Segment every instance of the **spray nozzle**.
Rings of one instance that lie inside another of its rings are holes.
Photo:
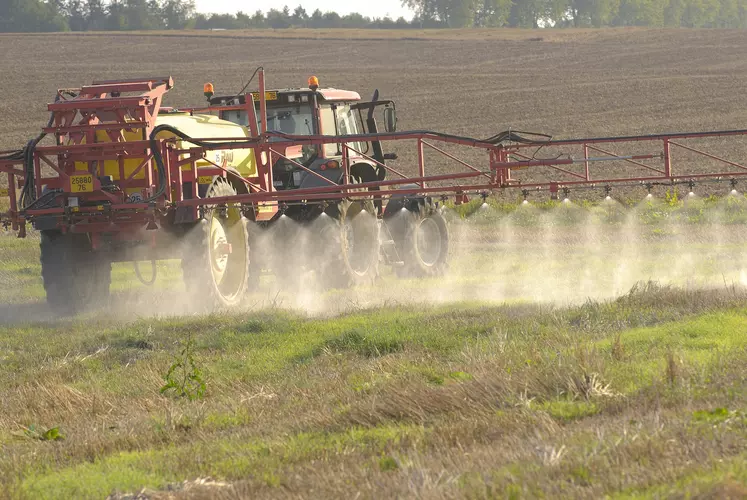
[[[481,209],[485,209],[488,208],[487,199],[489,195],[490,194],[486,191],[484,191],[480,193],[481,199],[482,197],[482,202]]]

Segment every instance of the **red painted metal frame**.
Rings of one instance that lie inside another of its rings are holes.
[[[582,154],[571,161],[556,159],[548,160],[546,166],[568,175],[550,182],[523,183],[520,187],[527,189],[545,189],[549,184],[555,187],[563,187],[604,184],[629,183],[655,184],[673,182],[710,179],[718,179],[742,177],[747,174],[747,166],[738,163],[717,155],[677,142],[687,140],[703,140],[730,137],[747,137],[747,130],[726,130],[724,131],[664,134],[550,141],[543,145],[514,145],[504,148],[508,158],[514,158],[514,170],[530,164],[523,161],[529,157],[523,151],[533,150],[536,155],[538,149],[546,156],[550,154],[554,148],[565,148],[582,147]],[[688,151],[697,157],[710,159],[717,163],[728,165],[737,169],[713,172],[673,170],[672,147]],[[600,162],[621,162],[655,173],[651,175],[631,175],[627,170],[623,176],[613,177],[600,177],[592,175],[590,164]],[[601,147],[602,144],[633,145],[638,143],[661,145],[661,152],[656,153],[619,155]],[[569,165],[581,162],[584,166],[582,171],[576,172],[558,167],[558,163]],[[661,159],[661,167],[644,163],[643,160]],[[595,151],[608,156],[605,157],[590,157],[590,151]]]
[[[25,180],[21,161],[0,161],[0,171],[7,174],[10,209],[2,220],[22,235],[26,220],[39,216],[57,216],[62,231],[123,233],[132,232],[144,224],[159,220],[170,211],[182,207],[197,218],[198,207],[227,203],[275,207],[270,216],[283,204],[326,202],[334,200],[375,196],[385,198],[394,194],[455,196],[461,202],[466,194],[491,192],[502,189],[545,190],[555,193],[560,189],[588,185],[628,183],[660,183],[747,176],[747,166],[681,142],[687,140],[747,136],[747,130],[742,130],[549,141],[541,144],[517,144],[497,145],[485,141],[421,131],[340,136],[289,136],[267,131],[267,109],[264,72],[259,72],[259,128],[252,98],[238,108],[248,111],[252,138],[203,139],[204,145],[179,150],[174,140],[158,140],[159,150],[166,168],[165,177],[166,186],[161,186],[156,175],[149,136],[154,127],[163,95],[174,84],[170,78],[101,82],[82,88],[74,99],[62,99],[49,105],[54,125],[47,130],[57,138],[57,145],[37,148],[34,154],[38,197],[44,185],[65,190],[76,164],[85,163],[94,175],[103,175],[103,161],[117,160],[120,164],[119,191],[107,192],[96,179],[94,192],[79,196],[86,203],[75,210],[63,206],[23,210],[17,206],[17,189]],[[311,175],[322,176],[286,156],[288,148],[311,145],[321,148],[325,144],[341,145],[344,184],[274,192],[271,166],[278,157],[291,162]],[[356,150],[354,144],[369,141],[393,142],[414,141],[416,145],[417,176],[411,177]],[[259,169],[256,177],[244,178],[206,159],[211,150],[253,148]],[[249,193],[207,200],[198,197],[197,180],[200,175],[234,176],[247,185]],[[678,148],[736,169],[717,172],[674,172],[671,148]],[[349,170],[356,159],[363,159],[398,176],[394,179],[349,185]],[[426,149],[459,166],[461,171],[430,175],[426,171]],[[596,175],[596,165],[612,163],[648,171],[651,175]],[[487,164],[481,168],[470,163],[447,148],[462,147],[487,153]],[[163,188],[164,194],[150,203],[127,203],[124,189],[140,188],[145,198]],[[627,146],[656,144],[660,151],[616,155],[612,150],[614,144]],[[555,174],[542,181],[523,181],[513,177],[528,168],[534,173],[544,167]],[[548,157],[553,148],[579,148],[580,154],[576,157],[566,154]],[[135,171],[124,177],[124,159],[141,161]],[[142,140],[125,143],[123,133],[142,130]],[[96,142],[96,131],[106,131],[109,142]],[[41,163],[56,173],[42,178]],[[205,111],[212,112],[229,109],[225,107],[208,107]],[[121,97],[124,92],[142,92],[137,96]],[[65,191],[59,198],[64,202],[71,194]],[[653,159],[662,162],[662,166],[649,164]],[[187,182],[192,184],[189,192],[183,192]],[[209,167],[197,166],[198,162],[209,162]],[[134,179],[141,171],[146,175],[143,179]],[[606,156],[590,156],[592,151]]]

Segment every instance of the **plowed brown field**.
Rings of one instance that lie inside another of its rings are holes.
[[[375,88],[398,103],[400,129],[428,129],[482,138],[506,129],[542,131],[559,138],[747,127],[747,94],[742,90],[747,77],[747,32],[736,31],[623,29],[619,30],[531,31],[526,30],[381,32],[324,31],[175,33],[118,34],[0,35],[3,99],[0,105],[0,150],[22,146],[46,120],[46,105],[57,88],[74,87],[101,78],[173,75],[178,86],[167,97],[167,105],[194,105],[202,102],[202,83],[213,81],[219,93],[238,91],[257,65],[266,67],[270,87],[303,86],[308,75],[317,74],[324,85],[357,90],[367,99]],[[739,155],[747,149],[730,143],[722,152]],[[413,156],[401,149],[402,166],[408,167]],[[435,162],[436,170],[444,171],[444,162]]]

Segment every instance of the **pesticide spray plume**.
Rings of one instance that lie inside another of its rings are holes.
[[[638,283],[650,281],[686,287],[747,286],[747,253],[743,252],[743,243],[747,237],[747,197],[736,192],[734,182],[722,198],[659,196],[650,191],[635,204],[622,203],[607,193],[599,202],[572,202],[567,191],[562,201],[531,203],[528,191],[512,204],[480,196],[464,206],[438,205],[449,224],[451,263],[445,276],[423,279],[400,279],[388,266],[380,265],[380,276],[374,285],[342,289],[328,289],[320,278],[319,263],[331,249],[318,244],[318,235],[337,220],[322,212],[314,220],[301,224],[283,213],[274,224],[247,223],[250,236],[250,268],[249,293],[241,305],[228,309],[208,309],[184,289],[180,261],[157,261],[155,284],[147,288],[136,280],[131,262],[115,264],[115,275],[127,278],[117,284],[106,307],[107,314],[127,321],[144,316],[160,317],[225,312],[240,314],[268,308],[290,309],[314,316],[325,316],[384,305],[427,305],[467,301],[499,304],[509,301],[526,301],[564,305],[614,298],[626,293]],[[5,321],[24,321],[23,307],[2,307]],[[0,281],[7,290],[18,286],[19,276],[0,270]],[[39,318],[52,320],[58,317],[35,305]],[[394,212],[393,221],[411,216],[406,208]],[[195,250],[186,244],[178,251],[185,255]],[[145,278],[150,277],[149,266],[141,266]],[[365,212],[355,217],[373,217]]]
[[[464,301],[495,303],[517,300],[571,305],[591,299],[609,299],[626,293],[638,283],[651,281],[689,287],[705,287],[747,284],[747,262],[738,246],[747,234],[747,228],[730,224],[747,205],[740,201],[736,210],[725,201],[705,207],[703,220],[689,221],[685,204],[675,207],[660,199],[647,196],[636,205],[629,207],[612,198],[597,205],[581,206],[566,199],[548,208],[539,208],[524,200],[509,210],[499,210],[479,198],[474,202],[474,212],[464,218],[460,207],[445,208],[444,212],[450,223],[452,262],[449,273],[439,278],[401,280],[384,269],[376,286],[330,291],[321,288],[312,271],[305,275],[302,288],[295,291],[276,287],[284,306],[314,315],[335,314],[351,310],[388,304],[437,304]],[[393,217],[407,217],[407,210],[401,210]],[[299,258],[295,251],[283,258]],[[689,202],[702,204],[704,200],[696,199]],[[491,210],[485,212],[482,204],[487,204]]]

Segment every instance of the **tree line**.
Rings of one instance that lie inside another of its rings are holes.
[[[675,27],[747,28],[747,0],[403,0],[402,4],[416,13],[413,19],[372,18],[355,13],[344,15],[316,10],[309,14],[302,6],[250,13],[240,12],[233,14],[204,14],[196,12],[193,0],[0,0],[0,32],[110,31],[181,29],[281,29],[297,27],[310,28],[397,28],[540,27],[666,26]]]

